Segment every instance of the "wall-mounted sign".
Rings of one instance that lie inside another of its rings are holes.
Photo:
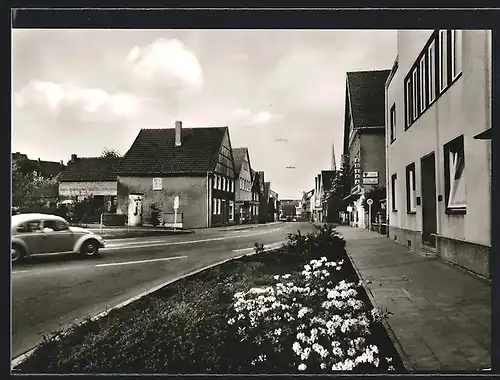
[[[367,184],[374,185],[378,184],[378,178],[363,178],[363,184]]]
[[[377,178],[378,176],[378,172],[376,171],[370,171],[366,172],[363,172],[363,177],[366,178]]]

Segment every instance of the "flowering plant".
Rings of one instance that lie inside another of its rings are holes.
[[[274,275],[275,283],[265,287],[254,287],[247,291],[234,294],[234,301],[228,323],[246,346],[246,352],[252,353],[251,364],[262,371],[285,370],[277,364],[284,361],[282,355],[292,353],[292,360],[287,364],[301,371],[316,372],[326,372],[340,370],[373,371],[380,365],[380,353],[378,347],[370,342],[370,327],[384,318],[383,314],[358,298],[358,284],[336,279],[344,264],[344,260],[328,261],[325,256],[319,259],[314,259],[304,266],[302,272],[294,274]],[[386,358],[386,364],[392,359]]]

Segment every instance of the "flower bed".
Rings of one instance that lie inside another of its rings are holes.
[[[102,318],[74,328],[59,339],[48,339],[38,347],[37,351],[17,368],[20,372],[33,373],[89,372],[142,373],[329,373],[339,370],[352,370],[360,372],[401,371],[405,369],[380,321],[385,316],[372,307],[344,251],[345,241],[333,230],[325,226],[319,231],[308,235],[297,234],[289,235],[287,243],[280,249],[242,258],[211,269],[166,287]]]

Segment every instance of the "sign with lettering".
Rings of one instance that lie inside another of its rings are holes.
[[[72,197],[75,196],[117,196],[117,181],[105,181],[103,182],[61,182],[59,185],[59,195],[62,196]]]
[[[359,185],[360,183],[360,179],[356,178],[355,177],[354,183],[355,185]]]
[[[374,185],[378,184],[378,178],[363,178],[363,184],[367,184]]]
[[[355,168],[354,170],[355,174],[360,174],[361,169],[359,168]]]
[[[366,178],[377,178],[378,176],[378,172],[376,171],[370,171],[366,172],[363,172],[363,177]]]
[[[355,163],[359,163],[359,159],[357,156],[354,160]]]
[[[358,162],[354,164],[355,169],[356,168],[360,168],[361,167],[359,162]]]

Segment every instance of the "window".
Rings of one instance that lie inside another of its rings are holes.
[[[40,220],[31,220],[33,221],[28,221],[26,225],[26,232],[40,232],[42,229],[42,224]]]
[[[456,78],[462,71],[462,30],[451,30],[450,34],[450,38],[451,52],[450,50],[451,58],[451,68],[452,80]]]
[[[65,231],[69,229],[69,228],[66,222],[61,221],[57,220],[48,220],[43,222],[43,227],[52,229],[54,231]]]
[[[416,213],[416,192],[415,169],[415,164],[413,163],[406,167],[406,193],[407,213]]]
[[[412,117],[411,121],[413,121],[417,119],[419,110],[418,109],[418,99],[419,101],[418,90],[417,69],[416,67],[413,71],[412,76]]]
[[[433,40],[430,45],[428,49],[428,77],[427,75],[428,81],[428,89],[429,105],[436,97],[436,79],[435,72],[436,68],[435,61],[436,58],[435,53],[435,41]]]
[[[411,78],[406,79],[405,92],[405,110],[406,126],[410,126],[412,122],[413,118],[412,106],[412,89]]]
[[[444,91],[448,84],[448,55],[447,34],[447,30],[440,30],[439,33],[439,81],[440,87],[439,85],[440,92]]]
[[[216,189],[219,189],[220,190],[221,177],[218,174],[216,177]]]
[[[426,70],[426,61],[425,57],[426,56],[422,57],[420,61],[419,76],[419,91],[420,99],[419,97],[420,110],[419,108],[420,114],[425,110],[426,106],[426,87],[427,89],[426,82],[427,75]]]
[[[393,174],[391,178],[391,195],[392,211],[397,211],[396,202],[396,193],[397,187],[396,189],[397,179],[397,174]]]
[[[221,214],[221,199],[217,199],[217,214]]]
[[[162,190],[162,178],[154,178],[153,177],[152,190]]]
[[[221,190],[226,190],[226,178],[224,177],[222,177],[222,183]]]
[[[466,194],[464,172],[465,165],[464,142],[463,136],[462,135],[444,146],[445,181],[446,206],[448,211],[465,211],[466,207]]]
[[[393,104],[390,110],[390,141],[393,142],[396,138],[396,130],[395,132],[396,124],[396,113],[395,104]]]
[[[232,221],[234,220],[234,203],[233,201],[229,201],[229,220]]]
[[[215,215],[217,214],[217,201],[214,197],[213,200],[213,211],[212,209],[213,215]]]

